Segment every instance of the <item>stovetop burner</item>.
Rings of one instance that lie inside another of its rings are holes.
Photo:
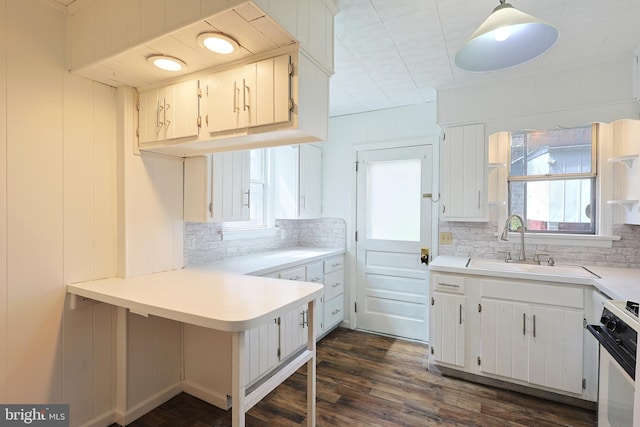
[[[630,301],[627,301],[626,304],[626,310],[630,312],[637,317],[639,316],[639,303]]]

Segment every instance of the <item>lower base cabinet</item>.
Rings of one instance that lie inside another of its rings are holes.
[[[231,382],[231,334],[191,325],[184,325],[184,358],[185,368],[184,391],[221,408],[226,409],[230,408]],[[307,345],[308,333],[308,308],[306,304],[245,333],[245,347],[247,351],[246,384],[248,388],[267,376],[283,362]],[[278,279],[318,282],[324,283],[325,289],[323,296],[316,301],[316,338],[320,338],[336,327],[344,319],[344,284],[343,255],[321,261],[301,265],[264,276]]]
[[[594,378],[585,368],[592,356],[584,353],[593,349],[584,342],[585,304],[588,293],[583,286],[577,285],[463,275],[431,273],[431,342],[430,365],[442,367],[593,401],[592,388],[598,384],[587,384],[586,378]]]

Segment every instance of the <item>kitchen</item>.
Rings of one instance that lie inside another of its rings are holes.
[[[72,401],[80,419],[91,420],[108,410],[95,403],[105,388],[113,387],[112,378],[93,374],[111,369],[112,360],[106,356],[114,344],[115,315],[107,305],[97,303],[88,310],[67,310],[63,284],[106,277],[127,277],[183,267],[184,240],[182,213],[182,167],[162,157],[133,157],[133,138],[117,152],[114,143],[121,127],[133,126],[122,119],[129,116],[118,109],[132,93],[122,93],[102,84],[67,74],[63,66],[66,53],[64,8],[42,2],[21,2],[6,0],[1,3],[3,27],[0,75],[6,89],[2,94],[2,133],[4,175],[2,205],[3,224],[2,293],[3,316],[0,324],[0,352],[3,362],[0,401]],[[476,86],[440,90],[437,101],[360,114],[342,115],[331,119],[328,138],[323,148],[323,217],[344,219],[346,236],[354,233],[353,192],[344,191],[345,183],[353,184],[353,162],[356,148],[385,146],[387,140],[426,141],[437,147],[441,125],[484,122],[487,135],[506,129],[541,128],[595,121],[608,123],[623,118],[638,118],[638,103],[633,98],[630,56],[576,69],[553,71],[516,80],[488,81]],[[452,245],[439,245],[440,253],[474,257],[486,241],[495,242],[494,231],[484,223],[443,221],[439,229],[453,232]],[[549,88],[538,103],[515,103],[511,94],[539,83]],[[180,334],[170,323],[142,324],[149,330],[161,331],[169,341]],[[626,242],[638,240],[635,226],[615,226]],[[348,327],[357,321],[352,309],[342,325]],[[347,254],[355,254],[355,241],[346,238]],[[128,243],[120,248],[118,235],[124,233]],[[355,272],[350,270],[346,283],[355,284]],[[350,301],[350,286],[345,287],[345,301]],[[468,104],[467,91],[476,97]],[[477,241],[471,249],[465,243]],[[160,194],[155,188],[168,189]]]

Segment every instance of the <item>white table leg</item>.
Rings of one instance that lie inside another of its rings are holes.
[[[245,425],[246,392],[245,387],[246,382],[245,375],[246,358],[245,339],[245,331],[233,332],[232,337],[232,427],[244,427]]]
[[[307,427],[315,427],[316,423],[316,348],[315,325],[315,316],[316,302],[313,298],[308,304],[308,350],[312,352],[312,357],[307,363]]]

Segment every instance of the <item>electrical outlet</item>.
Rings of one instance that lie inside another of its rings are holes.
[[[453,237],[451,232],[440,232],[439,235],[439,243],[443,245],[451,245],[452,243],[452,237]]]

